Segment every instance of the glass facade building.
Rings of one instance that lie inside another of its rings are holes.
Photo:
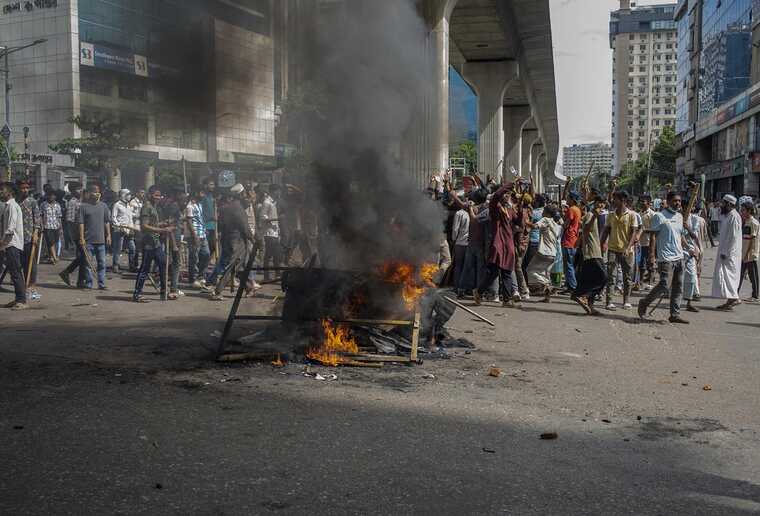
[[[678,35],[677,52],[677,80],[678,78],[676,101],[676,133],[679,134],[686,130],[689,125],[689,114],[688,85],[691,74],[691,52],[693,47],[692,34],[689,28],[689,15],[682,15],[677,22]]]
[[[704,0],[702,15],[702,49],[700,59],[699,82],[699,118],[708,115],[723,103],[747,89],[751,84],[752,38],[752,0]]]

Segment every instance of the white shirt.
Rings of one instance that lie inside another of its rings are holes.
[[[120,200],[114,204],[112,211],[112,225],[122,227],[115,229],[128,228],[133,228],[134,218],[134,214],[132,208],[126,203]]]
[[[10,246],[22,251],[24,248],[23,225],[23,215],[20,207],[14,198],[6,202],[5,207],[0,218],[0,232],[3,242],[8,235],[12,235]]]
[[[552,218],[545,217],[537,222],[536,226],[539,230],[540,234],[540,241],[538,251],[539,254],[547,257],[556,257],[557,253],[557,245],[561,230],[560,224],[559,226]]]
[[[454,217],[452,232],[452,239],[457,246],[467,246],[469,242],[469,213],[463,209],[459,209],[456,213]]]
[[[276,203],[269,195],[265,195],[260,214],[261,222],[264,232],[264,237],[279,238],[280,234],[279,232],[278,213]]]
[[[136,197],[130,201],[129,206],[132,211],[132,215],[133,219],[132,226],[136,231],[140,231],[140,213],[143,206],[143,202]]]

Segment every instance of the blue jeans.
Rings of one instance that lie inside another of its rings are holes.
[[[159,247],[155,249],[144,249],[142,263],[137,278],[133,295],[134,300],[138,298],[142,295],[145,282],[150,274],[155,263],[160,272],[159,275],[162,295],[166,293],[166,278],[163,272],[166,256],[163,248]]]
[[[112,236],[112,248],[113,260],[112,265],[114,270],[117,270],[120,266],[119,261],[125,239],[127,240],[128,254],[130,264],[134,263],[136,250],[135,242],[133,238],[128,238],[124,232],[119,231],[115,231]]]
[[[568,290],[574,291],[577,287],[577,282],[574,264],[577,251],[575,248],[566,248],[562,247],[562,252],[564,263],[565,285]]]
[[[197,245],[191,242],[189,250],[188,265],[188,271],[189,283],[191,284],[195,282],[197,278],[201,278],[205,279],[205,274],[210,258],[210,250],[208,241],[203,239],[198,241]]]
[[[97,263],[97,280],[99,288],[105,288],[106,270],[106,244],[89,244],[88,242],[87,246],[90,253]],[[86,279],[85,284],[86,288],[93,288],[93,283],[92,272],[88,264],[85,264]]]

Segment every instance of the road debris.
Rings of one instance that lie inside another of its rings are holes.
[[[491,454],[495,454],[496,452],[495,450],[484,447],[482,449],[483,452]]]
[[[558,439],[558,434],[555,432],[549,432],[547,433],[543,433],[540,435],[540,439],[543,440],[554,440]]]
[[[422,378],[428,380],[432,380],[436,379],[435,375],[429,373],[422,375]]]
[[[712,390],[712,386],[708,384],[703,386],[703,391],[710,391]]]
[[[494,366],[490,366],[488,373],[488,377],[489,376],[497,378],[501,376],[502,372],[503,371],[499,368]]]

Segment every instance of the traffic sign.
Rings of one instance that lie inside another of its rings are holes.
[[[0,135],[4,140],[9,141],[11,134],[11,130],[10,128],[6,123],[0,131]]]

